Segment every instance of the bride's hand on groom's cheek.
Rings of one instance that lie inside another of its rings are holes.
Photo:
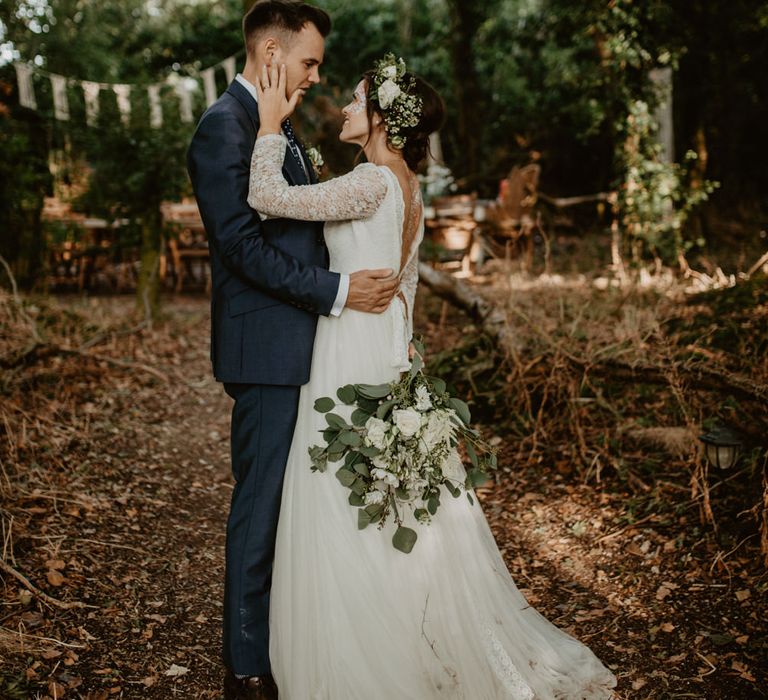
[[[304,94],[304,90],[298,89],[291,95],[290,99],[286,97],[287,68],[284,64],[280,66],[273,64],[269,66],[264,66],[256,88],[258,96],[258,106],[260,121],[259,135],[274,134],[280,134],[283,121],[291,115]]]

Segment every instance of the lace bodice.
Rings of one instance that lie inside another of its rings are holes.
[[[350,274],[361,269],[388,268],[399,271],[400,291],[388,310],[393,323],[393,364],[402,369],[409,367],[408,346],[413,330],[413,307],[418,281],[418,250],[423,234],[423,210],[419,188],[414,186],[409,219],[405,228],[403,194],[397,177],[389,168],[368,163],[362,164],[346,175],[315,185],[290,186],[283,177],[282,168],[287,142],[283,135],[270,135],[257,138],[252,159],[248,202],[261,216],[286,217],[302,220],[327,222],[324,231],[330,255],[330,270]],[[408,246],[407,252],[402,250],[403,240]]]

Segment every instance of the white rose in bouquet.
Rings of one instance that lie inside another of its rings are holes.
[[[382,109],[388,109],[394,101],[401,93],[400,87],[391,79],[386,79],[379,87],[377,92],[379,103]]]
[[[371,472],[371,476],[375,479],[385,482],[388,485],[395,487],[399,486],[400,482],[396,475],[386,469],[374,468]]]
[[[382,74],[388,79],[392,79],[396,78],[397,74],[397,67],[393,65],[389,65],[382,70]]]
[[[380,491],[375,490],[366,493],[364,497],[364,501],[366,505],[377,505],[383,503],[385,498],[385,494]]]
[[[417,411],[426,411],[432,408],[432,401],[428,389],[422,385],[417,388],[415,394],[417,401],[415,407]]]
[[[387,445],[387,431],[389,427],[388,423],[373,416],[366,421],[365,427],[367,432],[365,440],[367,444],[381,450],[385,449]]]
[[[397,409],[393,411],[393,420],[395,425],[403,436],[407,438],[413,437],[419,430],[421,426],[421,415],[415,410],[409,408],[407,409]]]

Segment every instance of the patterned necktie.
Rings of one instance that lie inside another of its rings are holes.
[[[287,119],[283,122],[282,127],[283,131],[287,139],[288,145],[290,150],[305,176],[308,177],[308,173],[297,143],[296,136],[289,119]]]

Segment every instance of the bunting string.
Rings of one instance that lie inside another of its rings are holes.
[[[150,126],[158,129],[162,127],[164,119],[161,92],[164,88],[170,89],[178,100],[181,120],[186,123],[194,122],[193,98],[202,83],[206,107],[210,107],[219,97],[215,79],[217,70],[223,70],[228,85],[235,79],[238,58],[242,55],[242,51],[191,75],[182,75],[178,72],[172,73],[165,81],[146,85],[117,84],[89,81],[48,72],[30,63],[18,62],[14,64],[17,79],[19,103],[22,107],[34,110],[39,110],[33,77],[37,76],[50,81],[55,120],[70,121],[69,87],[79,87],[83,93],[86,123],[90,127],[96,126],[100,111],[100,95],[102,91],[112,91],[115,95],[122,122],[126,127],[130,124],[132,112],[132,96],[143,89],[147,91],[150,109]]]

